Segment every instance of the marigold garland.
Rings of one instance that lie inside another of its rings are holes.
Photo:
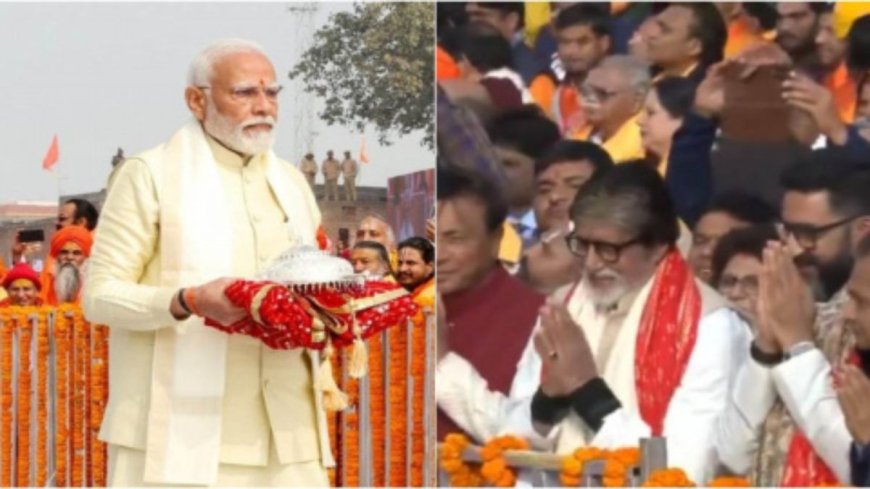
[[[9,487],[16,485],[12,479],[12,463],[13,459],[12,448],[13,404],[12,374],[13,370],[13,341],[14,323],[7,311],[0,310],[0,464],[0,486]]]
[[[346,350],[341,354],[343,369],[341,387],[342,391],[348,395],[350,407],[344,410],[341,415],[343,419],[342,428],[344,455],[342,462],[342,469],[345,475],[342,482],[344,487],[360,487],[360,469],[359,465],[360,457],[360,422],[359,412],[360,406],[359,381],[346,374],[350,352]]]
[[[18,486],[31,486],[30,476],[31,416],[32,388],[31,357],[32,328],[27,316],[33,312],[33,308],[23,308],[18,316],[19,354],[18,383],[18,403],[16,407],[17,415],[16,457],[17,465],[16,478]]]
[[[386,405],[386,398],[384,378],[385,374],[384,350],[383,343],[387,333],[383,332],[374,336],[368,341],[369,355],[369,378],[370,400],[369,417],[371,424],[370,429],[372,440],[371,449],[373,465],[373,473],[372,484],[376,487],[383,487],[385,483],[386,436],[387,430],[385,421]]]
[[[406,473],[406,439],[405,435],[407,428],[406,404],[407,386],[407,328],[411,326],[409,322],[392,328],[388,329],[389,355],[389,402],[390,432],[400,434],[390,438],[388,486],[397,487],[407,486]]]
[[[476,487],[480,486],[483,480],[479,473],[462,460],[462,455],[465,450],[471,443],[466,436],[458,433],[453,433],[446,436],[440,451],[440,467],[449,475],[449,482],[451,487]]]
[[[420,322],[415,322],[412,327],[412,344],[410,372],[413,383],[412,410],[413,416],[411,437],[413,458],[411,462],[411,478],[409,485],[415,487],[424,487],[423,473],[425,438],[424,425],[425,399],[426,339],[427,322],[425,312]]]
[[[696,487],[693,481],[689,480],[685,472],[679,468],[667,468],[654,471],[643,484],[642,487]]]
[[[69,454],[69,391],[70,353],[71,323],[64,308],[56,312],[54,334],[55,338],[56,352],[55,372],[56,376],[56,404],[55,463],[55,481],[57,486],[62,487],[67,485]]]
[[[85,486],[85,449],[86,445],[85,436],[85,423],[86,405],[85,401],[86,363],[86,356],[89,349],[87,342],[87,326],[84,322],[80,310],[75,310],[73,320],[73,342],[74,346],[73,357],[73,401],[72,424],[72,451],[71,484],[76,487]]]
[[[47,460],[48,453],[47,448],[47,431],[49,423],[47,418],[48,392],[47,386],[49,362],[49,341],[47,316],[43,310],[37,316],[37,387],[36,391],[37,409],[37,443],[36,486],[44,487],[46,482],[48,465]]]
[[[737,477],[720,477],[710,481],[707,485],[707,487],[749,487],[751,486],[750,482],[747,478]]]
[[[511,435],[504,435],[493,439],[486,443],[481,451],[481,456],[483,463],[480,472],[484,480],[497,487],[512,487],[516,481],[516,470],[509,467],[503,455],[504,451],[509,450],[525,450],[529,448],[528,442],[521,438]]]

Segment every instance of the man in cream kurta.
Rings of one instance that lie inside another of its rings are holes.
[[[474,369],[460,358],[449,354],[438,363],[436,394],[439,407],[476,438],[487,439],[503,432],[527,437],[537,449],[568,453],[579,447],[589,445],[604,448],[637,446],[639,438],[651,436],[653,430],[640,412],[635,374],[638,357],[636,346],[645,308],[654,295],[655,284],[668,264],[681,260],[674,248],[677,226],[672,206],[662,203],[668,193],[654,170],[632,162],[615,168],[593,187],[586,190],[574,207],[575,230],[569,247],[585,265],[582,283],[563,288],[542,309],[535,335],[518,363],[509,397],[490,391]],[[684,370],[664,412],[661,434],[667,438],[668,465],[683,468],[692,479],[701,483],[710,479],[717,463],[712,439],[716,420],[725,407],[729,385],[749,341],[749,329],[712,289],[693,279],[700,301],[696,338]],[[573,395],[550,412],[541,408],[541,397],[562,397],[541,391],[557,377],[575,376],[562,381]],[[643,203],[627,197],[643,178],[651,186]],[[645,245],[631,238],[651,234],[654,245]],[[645,223],[630,230],[619,224],[632,221]],[[623,284],[622,288],[609,281],[614,294],[607,291],[608,276]],[[528,473],[523,478],[530,482],[535,474]],[[544,380],[542,384],[542,364],[546,362]],[[594,414],[582,408],[596,406]],[[559,362],[567,362],[566,368],[560,368]]]
[[[253,278],[283,251],[296,244],[312,244],[321,216],[303,174],[271,153],[271,129],[278,109],[273,66],[253,42],[230,40],[209,46],[194,64],[186,98],[195,117],[164,145],[127,160],[113,180],[97,235],[84,302],[88,320],[110,325],[110,397],[99,437],[109,444],[109,485],[134,486],[150,484],[322,486],[328,484],[325,468],[333,464],[322,408],[311,378],[317,355],[301,349],[286,351],[272,350],[248,336],[223,334],[204,326],[200,314],[228,324],[243,315],[222,295],[230,277]],[[192,291],[196,306],[180,301],[180,286]],[[212,66],[202,69],[196,62],[210,57]]]

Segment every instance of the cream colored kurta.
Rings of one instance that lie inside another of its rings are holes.
[[[97,232],[97,247],[105,247],[94,256],[102,262],[89,277],[88,288],[99,292],[90,305],[91,310],[99,308],[101,318],[112,327],[110,338],[110,397],[99,437],[108,443],[141,450],[145,448],[156,329],[179,324],[169,313],[169,305],[177,289],[159,287],[161,259],[159,232],[160,185],[143,161],[134,158],[126,161],[113,182],[111,206],[107,206]],[[271,468],[270,451],[279,465],[298,464],[306,469],[296,473],[291,480],[279,481],[284,485],[322,485],[327,483],[324,467],[332,464],[323,412],[318,412],[312,381],[311,366],[304,350],[279,351],[269,349],[254,339],[238,335],[228,337],[225,387],[222,409],[220,463]],[[208,142],[218,164],[218,172],[234,239],[232,270],[234,276],[251,279],[276,256],[293,244],[294,236],[266,178],[264,157],[256,157],[247,161],[210,138]],[[105,284],[115,284],[119,281],[146,286],[107,290]],[[142,481],[134,475],[118,476],[121,481]],[[299,191],[310,192],[309,187],[296,185]],[[142,264],[130,270],[129,264]]]

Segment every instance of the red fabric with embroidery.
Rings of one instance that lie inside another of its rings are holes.
[[[781,486],[786,487],[815,487],[823,485],[831,485],[840,483],[837,477],[824,461],[816,453],[807,437],[796,427],[788,451]],[[860,360],[857,354],[853,350],[847,357],[845,363],[860,367]],[[832,371],[834,385],[838,386],[840,380],[836,373]]]
[[[641,318],[636,343],[636,355],[635,368],[637,399],[641,416],[650,427],[654,436],[661,436],[666,412],[671,399],[683,376],[696,341],[697,329],[701,314],[701,295],[690,269],[677,250],[673,249],[665,257],[659,267]]]
[[[225,294],[232,303],[246,310],[250,316],[227,327],[207,318],[204,324],[229,334],[243,334],[257,338],[272,349],[288,349],[302,347],[319,350],[325,347],[326,341],[313,342],[312,337],[313,311],[327,315],[336,321],[344,330],[340,335],[327,328],[328,334],[334,346],[339,347],[350,345],[354,341],[353,320],[350,314],[340,312],[349,302],[379,295],[401,287],[393,283],[369,281],[362,287],[343,292],[325,287],[315,292],[296,294],[280,284],[240,280],[233,283],[226,289]],[[409,294],[385,303],[355,311],[356,320],[361,330],[361,337],[365,339],[382,331],[387,328],[403,322],[417,313],[417,307]],[[253,303],[254,296],[266,285],[276,286],[266,293],[258,308]],[[259,323],[253,320],[255,308],[261,318]]]

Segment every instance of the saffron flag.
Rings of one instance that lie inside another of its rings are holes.
[[[59,156],[58,138],[55,133],[50,147],[43,160],[42,165],[43,169],[51,171],[55,165],[58,160]]]
[[[369,162],[368,157],[366,152],[366,148],[365,139],[363,139],[361,145],[359,158],[360,162],[364,163],[368,163]]]

